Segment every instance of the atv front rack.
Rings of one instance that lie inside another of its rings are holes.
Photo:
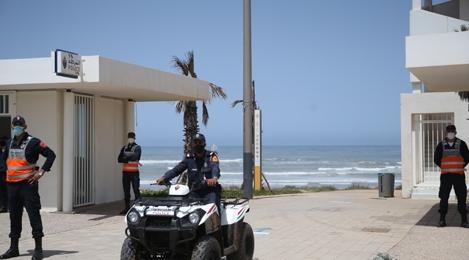
[[[240,205],[245,203],[249,201],[249,199],[239,198],[225,198],[227,199],[222,199],[221,202],[224,206],[229,205]]]
[[[148,206],[186,206],[193,205],[206,204],[207,200],[203,198],[183,197],[166,197],[162,198],[148,197],[143,197],[141,198],[135,202],[135,205]]]

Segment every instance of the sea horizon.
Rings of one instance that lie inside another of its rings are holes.
[[[355,185],[371,187],[377,187],[379,173],[393,173],[396,177],[396,185],[400,184],[401,163],[400,150],[400,145],[304,145],[300,146],[292,145],[264,145],[263,150],[263,171],[271,186],[276,187],[295,186],[304,187],[333,186],[337,188],[344,188]],[[180,162],[183,157],[182,146],[142,146],[142,156],[141,183],[145,188],[157,178]],[[243,155],[242,146],[222,146],[216,146],[220,157],[221,176],[220,181],[223,186],[241,186],[242,179]]]

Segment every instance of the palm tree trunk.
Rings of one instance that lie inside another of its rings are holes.
[[[195,136],[198,132],[199,128],[198,124],[197,111],[197,105],[195,101],[190,101],[186,103],[186,107],[184,111],[184,153],[186,154],[191,153],[192,148],[191,145],[193,136]]]

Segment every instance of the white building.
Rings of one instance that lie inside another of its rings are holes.
[[[469,142],[469,118],[468,103],[460,100],[457,91],[469,91],[469,31],[465,31],[460,26],[469,26],[469,0],[434,1],[428,0],[412,0],[412,9],[410,13],[410,34],[406,39],[406,67],[409,71],[412,89],[411,93],[401,95],[401,129],[402,175],[402,197],[423,198],[438,198],[439,170],[433,163],[433,156],[436,144],[444,138],[444,128],[451,123],[455,123],[460,138]]]
[[[135,130],[134,108],[136,101],[164,101],[206,99],[208,95],[208,82],[144,67],[126,63],[99,56],[82,56],[78,79],[59,76],[54,72],[54,52],[52,57],[27,59],[0,60],[0,136],[9,136],[11,118],[17,114],[24,116],[28,126],[28,132],[46,142],[56,152],[57,158],[51,171],[40,180],[40,193],[43,206],[46,210],[72,211],[75,207],[121,200],[123,196],[121,180],[121,165],[117,165],[117,156],[122,146],[127,140],[127,132]]]

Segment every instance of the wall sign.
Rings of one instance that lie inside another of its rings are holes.
[[[56,75],[73,78],[77,78],[80,74],[81,66],[81,57],[79,54],[71,52],[58,49],[56,50],[55,51],[55,71]]]

